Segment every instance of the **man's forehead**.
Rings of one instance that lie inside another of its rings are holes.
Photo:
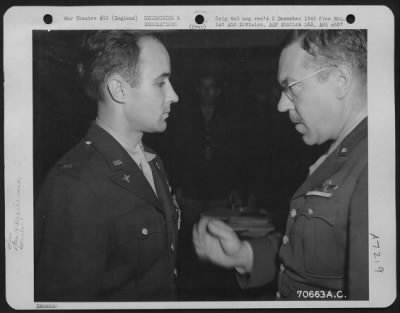
[[[304,61],[307,53],[302,49],[299,42],[294,42],[282,50],[279,60],[278,77],[278,81],[282,83],[292,79],[292,81],[299,72],[304,70]]]
[[[144,68],[149,68],[155,70],[160,70],[161,72],[166,71],[170,72],[170,60],[169,55],[166,49],[163,44],[156,39],[152,37],[145,37],[140,40],[139,44],[141,49],[139,59],[140,65]]]

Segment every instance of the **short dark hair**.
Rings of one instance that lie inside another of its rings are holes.
[[[159,40],[154,34],[143,32],[138,32],[123,30],[101,30],[97,31],[90,31],[86,33],[83,39],[80,51],[80,61],[78,65],[78,72],[83,86],[88,96],[95,100],[101,99],[103,96],[101,89],[108,75],[115,73],[121,74],[132,86],[138,81],[140,72],[138,64],[140,52],[139,41],[144,37],[151,37]]]
[[[353,67],[358,69],[359,73],[366,78],[367,70],[367,30],[346,30],[294,30],[288,37],[283,46],[286,47],[292,43],[299,41],[303,49],[313,57],[313,61],[318,64],[330,61],[349,64]]]

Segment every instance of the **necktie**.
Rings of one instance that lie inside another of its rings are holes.
[[[138,165],[145,177],[151,186],[155,194],[157,195],[156,189],[155,187],[154,180],[151,168],[145,157],[143,147],[141,143],[140,142],[137,146],[136,150],[137,154]]]

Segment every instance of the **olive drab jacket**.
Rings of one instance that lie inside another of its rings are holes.
[[[264,238],[250,241],[254,252],[254,260],[252,272],[246,277],[240,277],[239,281],[242,287],[256,286],[272,281],[278,272],[278,287],[277,298],[285,300],[330,300],[367,300],[369,295],[368,281],[368,152],[367,119],[364,119],[305,181],[295,193],[290,202],[290,209],[285,232],[282,237],[276,233]]]
[[[172,199],[162,162],[157,156],[149,163],[153,173],[157,196],[139,168],[123,147],[109,134],[97,125],[93,123],[86,137],[59,161],[51,171],[44,184],[35,207],[35,301],[122,301],[173,300],[175,291],[175,266],[178,222],[178,210]]]

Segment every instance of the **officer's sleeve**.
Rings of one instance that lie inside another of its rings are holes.
[[[349,300],[364,300],[368,299],[369,292],[368,267],[368,184],[368,178],[367,165],[366,165],[360,175],[351,201],[349,215],[349,237],[348,270],[348,280],[347,291]]]
[[[98,215],[98,201],[85,183],[81,182],[79,178],[66,175],[55,175],[47,181],[38,200],[36,207],[38,224],[42,228],[37,232],[41,234],[38,238],[39,242],[35,241],[37,247],[35,273],[35,301],[66,301],[93,300],[98,293],[98,288],[101,284],[101,279],[104,279],[104,269],[106,261],[106,237],[107,232]]]
[[[237,274],[237,281],[242,289],[261,286],[270,283],[275,279],[277,272],[277,264],[278,254],[281,235],[277,231],[264,237],[251,240],[248,240],[253,251],[253,264],[251,272],[243,275]]]

